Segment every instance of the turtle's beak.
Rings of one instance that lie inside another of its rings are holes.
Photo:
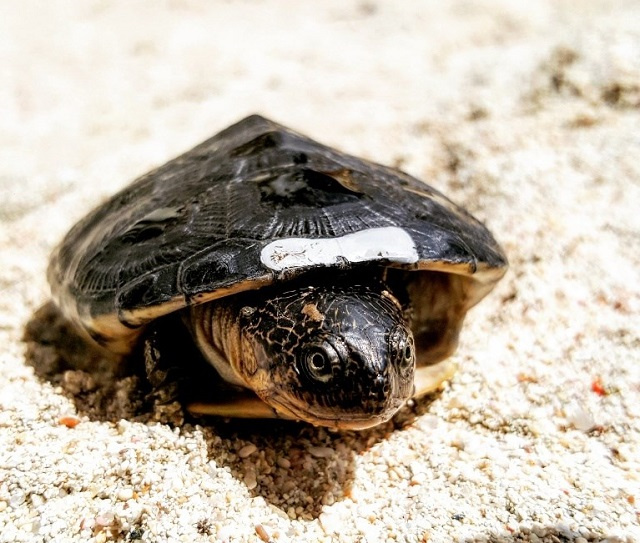
[[[262,399],[274,408],[282,418],[303,421],[316,426],[321,426],[339,430],[362,430],[376,426],[387,421],[404,405],[406,400],[399,399],[388,402],[383,409],[379,409],[374,412],[370,412],[365,408],[357,410],[338,411],[334,408],[329,410],[312,408],[307,404],[299,406],[289,402],[284,402],[277,395]]]

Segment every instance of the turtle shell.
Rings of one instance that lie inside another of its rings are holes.
[[[53,296],[65,314],[88,331],[96,341],[117,352],[128,352],[145,324],[178,309],[241,292],[287,281],[319,268],[347,270],[372,263],[414,271],[448,272],[460,280],[450,289],[463,313],[483,297],[504,274],[507,259],[490,233],[481,223],[437,191],[405,173],[336,151],[256,114],[228,128],[175,159],[141,177],[100,206],[73,227],[52,255],[48,272]]]

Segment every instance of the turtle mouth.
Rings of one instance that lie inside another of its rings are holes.
[[[389,420],[402,406],[405,402],[399,401],[387,407],[379,413],[363,414],[365,413],[352,413],[348,411],[341,411],[338,407],[334,416],[329,416],[325,413],[316,413],[313,409],[305,408],[283,400],[276,396],[272,396],[263,400],[270,405],[285,418],[304,421],[315,426],[321,426],[339,430],[364,430],[381,424]]]

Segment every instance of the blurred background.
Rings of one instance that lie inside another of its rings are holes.
[[[55,1],[0,2],[0,104],[0,158],[4,177],[21,186],[34,186],[26,202],[15,193],[1,204],[0,215],[9,218],[61,190],[93,194],[96,201],[133,176],[189,147],[250,113],[258,112],[344,150],[401,166],[420,176],[438,171],[438,159],[447,160],[434,137],[437,131],[476,117],[511,115],[522,96],[513,92],[550,53],[548,45],[538,45],[561,19],[583,20],[586,11],[601,19],[610,11],[609,3],[478,1],[457,0],[449,2],[405,0],[398,2],[328,0],[318,3],[291,0],[187,1]],[[5,180],[2,190],[14,192]]]

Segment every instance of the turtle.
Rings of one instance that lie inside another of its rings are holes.
[[[61,313],[97,345],[125,358],[142,346],[149,379],[159,383],[174,369],[186,368],[195,357],[214,372],[197,386],[206,393],[204,399],[190,397],[187,389],[178,394],[193,415],[291,419],[336,429],[364,429],[389,420],[406,402],[437,390],[458,369],[451,360],[466,312],[488,294],[508,269],[505,253],[484,225],[431,186],[399,170],[343,153],[261,116],[252,114],[134,181],[79,221],[52,253],[47,273],[53,299]]]

